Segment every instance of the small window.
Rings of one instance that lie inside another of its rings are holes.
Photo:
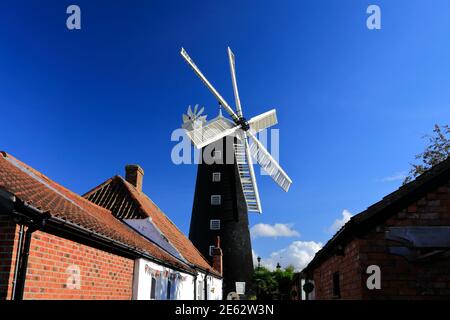
[[[157,278],[153,277],[151,279],[151,286],[150,299],[154,300],[155,298],[156,300],[156,279]]]
[[[211,205],[221,205],[221,195],[212,195],[211,198]]]
[[[209,255],[212,256],[213,256],[213,251],[215,247],[214,245],[210,246],[209,247]]]
[[[333,275],[333,297],[338,298],[342,297],[341,296],[340,289],[340,276],[339,272],[335,272]]]
[[[221,160],[222,158],[222,152],[219,150],[214,150],[213,153],[214,160]]]
[[[219,172],[214,172],[212,176],[212,181],[215,182],[220,182],[221,180],[221,173]]]
[[[210,221],[210,230],[220,230],[220,225],[221,221],[218,219],[213,219],[211,220]]]
[[[170,300],[171,298],[171,292],[172,282],[173,281],[169,280],[168,279],[167,290],[166,300]]]

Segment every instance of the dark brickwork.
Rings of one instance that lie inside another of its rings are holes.
[[[253,265],[248,215],[236,165],[223,163],[207,164],[198,164],[198,169],[193,208],[190,226],[189,238],[202,254],[212,263],[212,258],[209,253],[209,247],[215,244],[216,237],[220,236],[223,255],[223,275],[224,279],[223,288],[224,296],[235,289],[235,281],[241,281],[246,282],[246,286],[250,289],[253,270]],[[229,157],[232,150],[232,139],[225,139],[216,145],[217,150],[221,150],[223,162],[227,159],[227,150]],[[210,230],[210,219],[221,219],[221,230]],[[221,195],[221,206],[211,206],[211,195]],[[221,182],[213,182],[212,178],[213,172],[221,172]],[[225,143],[229,143],[228,148]]]
[[[386,232],[389,227],[410,226],[450,226],[450,185],[448,183],[429,192],[418,200],[411,203],[371,229],[359,238],[355,238],[345,245],[344,254],[336,254],[323,261],[313,269],[316,299],[334,299],[332,278],[334,273],[339,272],[341,288],[341,299],[450,299],[450,257],[448,253],[419,261],[409,261],[404,257],[391,254],[388,248],[400,245],[395,242],[386,239]],[[381,290],[369,290],[366,285],[367,277],[366,270],[369,265],[378,265],[381,270]]]

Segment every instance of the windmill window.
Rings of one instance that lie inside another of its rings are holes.
[[[213,256],[213,251],[215,247],[216,246],[213,245],[209,246],[209,255],[212,256]]]
[[[219,219],[213,219],[211,220],[210,221],[210,229],[213,230],[220,230],[221,222]]]
[[[221,195],[212,195],[211,198],[211,205],[221,205]]]
[[[333,275],[333,297],[338,298],[342,297],[341,296],[340,287],[340,276],[339,272],[335,272]]]
[[[212,181],[215,182],[220,182],[221,180],[221,173],[219,172],[214,172],[212,176]]]

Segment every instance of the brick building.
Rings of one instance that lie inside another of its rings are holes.
[[[161,211],[152,217],[171,225],[151,233],[136,231],[143,221],[154,228],[156,224],[150,219],[135,219],[134,224],[123,221],[110,210],[97,205],[56,183],[44,175],[3,151],[0,155],[0,299],[210,299],[221,299],[221,275],[198,252],[192,244],[170,221]],[[141,187],[129,176],[130,182],[123,182],[132,192],[151,202],[142,192]],[[215,248],[215,268],[221,269],[221,249]],[[184,244],[179,251],[180,242]],[[167,239],[163,244],[160,239]]]
[[[204,258],[194,245],[158,207],[153,201],[142,192],[144,171],[139,165],[130,165],[126,167],[126,174],[125,179],[119,176],[115,176],[107,180],[84,195],[85,198],[98,205],[109,210],[118,219],[123,220],[126,224],[137,232],[143,235],[148,235],[163,248],[174,256],[188,264],[201,273],[196,281],[202,281],[200,286],[205,290],[203,275],[210,272],[211,266],[206,259],[211,258],[213,265],[219,274],[222,272],[222,261],[216,261],[221,259],[222,254],[221,251],[211,257]],[[198,290],[198,297],[202,299],[204,296],[204,290]],[[219,293],[214,289],[214,295]]]
[[[316,255],[296,280],[295,286],[299,287],[306,279],[315,286],[308,299],[450,299],[450,158],[410,182],[403,186],[363,212],[351,218]],[[368,266],[379,266],[381,289],[369,289],[367,283],[372,284],[376,271],[371,270]],[[306,298],[303,291],[302,296]]]

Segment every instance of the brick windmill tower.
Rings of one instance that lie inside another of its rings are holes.
[[[201,158],[198,169],[189,237],[194,244],[205,257],[211,259],[217,237],[220,237],[223,256],[224,296],[235,291],[237,283],[244,283],[247,288],[251,287],[253,268],[252,254],[249,227],[248,212],[262,212],[260,200],[253,167],[253,157],[281,188],[288,191],[292,181],[276,161],[257,138],[255,133],[277,124],[276,109],[266,112],[247,121],[243,115],[239,97],[236,79],[234,55],[228,47],[228,54],[236,105],[236,113],[205,77],[184,49],[180,50],[182,56],[215,97],[231,118],[224,117],[220,109],[218,117],[207,122],[202,109],[188,109],[187,115],[183,115],[183,127],[196,148],[201,149]]]

